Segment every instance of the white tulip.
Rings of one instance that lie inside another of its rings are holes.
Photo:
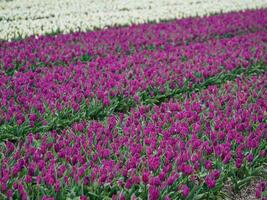
[[[192,16],[200,16],[209,15],[220,12],[226,12],[243,10],[248,9],[267,8],[267,0],[56,0],[15,0],[11,1],[0,1],[0,39],[9,40],[19,37],[26,37],[32,35],[39,35],[53,32],[58,30],[64,33],[68,33],[74,31],[85,31],[92,30],[96,28],[104,28],[108,26],[121,25],[129,25],[133,23],[143,23],[151,21],[159,22],[161,20],[176,19]]]

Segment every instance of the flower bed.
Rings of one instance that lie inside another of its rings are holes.
[[[0,7],[0,39],[10,40],[16,38],[23,38],[33,35],[48,34],[61,32],[65,33],[81,31],[86,31],[98,28],[104,28],[109,26],[128,25],[135,23],[142,23],[150,21],[156,21],[195,16],[201,16],[224,12],[245,10],[244,9],[266,8],[266,2],[263,0],[252,0],[236,1],[226,0],[222,1],[200,0],[191,0],[185,1],[181,0],[149,1],[127,1],[123,0],[103,1],[91,1],[81,0],[77,1],[69,0],[62,0],[58,1],[46,0],[31,1],[25,0],[15,0],[11,1],[2,1]]]
[[[36,39],[33,37],[23,40],[15,42],[0,42],[0,65],[1,71],[17,71],[24,72],[30,69],[40,67],[63,66],[67,66],[74,63],[94,61],[99,58],[108,57],[120,57],[135,54],[142,54],[146,50],[160,50],[198,42],[203,42],[212,39],[216,39],[231,38],[235,36],[264,31],[267,29],[267,10],[261,10],[249,11],[230,13],[221,15],[202,18],[190,18],[172,21],[167,23],[151,24],[146,24],[121,28],[114,28],[92,32],[50,36],[43,36]]]
[[[70,128],[66,128],[59,134],[55,131],[44,134],[29,135],[25,142],[21,141],[17,146],[9,142],[1,146],[1,184],[2,194],[10,198],[51,197],[56,199],[68,197],[72,199],[76,197],[95,199],[111,197],[115,199],[128,199],[136,197],[154,199],[191,199],[195,198],[210,199],[220,196],[226,197],[222,190],[225,182],[230,180],[234,188],[238,190],[248,183],[251,179],[259,176],[266,177],[264,166],[266,162],[266,114],[267,108],[266,99],[267,73],[260,76],[242,77],[220,86],[212,86],[198,93],[193,93],[190,97],[182,96],[180,101],[175,99],[161,105],[152,107],[144,106],[134,109],[128,114],[111,115],[105,122],[92,121],[76,123]],[[257,197],[261,197],[263,184],[257,193]]]
[[[98,59],[87,64],[77,64],[64,67],[38,68],[34,71],[31,70],[25,73],[19,72],[11,76],[2,73],[0,90],[1,100],[1,123],[0,132],[2,133],[1,137],[5,137],[5,135],[20,137],[30,132],[37,132],[44,129],[48,130],[62,127],[75,121],[100,116],[106,108],[107,115],[115,110],[124,110],[140,102],[144,102],[155,96],[173,92],[176,88],[191,88],[195,84],[203,83],[207,79],[222,73],[227,73],[239,68],[248,69],[252,66],[259,66],[264,68],[266,60],[266,31],[256,32],[228,39],[212,39],[203,43],[195,43],[188,45],[167,48],[167,49],[155,51],[146,51],[141,54],[136,53],[130,56],[125,56],[120,58],[112,57]]]
[[[32,37],[12,42],[0,41],[0,199],[40,199],[44,200],[59,199],[110,199],[114,200],[135,199],[161,200],[178,199],[200,200],[209,199],[227,199],[229,195],[233,197],[252,182],[255,187],[255,197],[259,199],[267,199],[266,181],[267,177],[267,53],[267,10],[263,9],[238,12],[202,17],[189,18],[158,23],[150,23],[90,32],[69,33],[79,27],[80,32],[93,27],[95,20],[84,25],[87,16],[94,15],[111,10],[110,19],[106,21],[99,17],[99,28],[117,23],[121,26],[135,10],[139,15],[138,22],[188,16],[216,13],[220,8],[224,12],[267,5],[264,1],[257,0],[250,4],[250,0],[244,0],[237,3],[225,1],[191,0],[185,1],[183,5],[190,5],[198,10],[184,10],[183,16],[176,8],[178,1],[147,1],[140,7],[140,1],[132,1],[122,6],[121,0],[112,1],[104,7],[94,6],[103,4],[79,0],[80,4],[75,7],[72,1],[13,1],[0,3],[0,27],[7,27],[8,35],[0,29],[0,38],[8,39],[19,36],[26,37],[36,31],[36,34],[53,31],[56,35]],[[27,22],[26,28],[14,33],[12,25]],[[43,23],[53,22],[50,30]],[[146,16],[146,12],[153,12],[152,16]],[[69,25],[77,18],[75,26]],[[70,19],[66,24],[61,18]],[[158,16],[166,10],[167,15]],[[110,24],[114,16],[119,16]],[[56,34],[63,31],[68,34]],[[56,19],[60,24],[54,25]],[[142,18],[139,12],[144,12]],[[216,3],[216,7],[209,6]]]

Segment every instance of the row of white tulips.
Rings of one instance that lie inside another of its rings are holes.
[[[104,28],[117,25],[128,25],[134,23],[144,23],[150,21],[157,21],[178,18],[183,18],[191,16],[198,16],[209,15],[214,13],[235,11],[248,9],[267,8],[267,0],[20,0],[6,1],[0,0],[0,39],[7,40],[20,37],[24,38],[31,35],[37,35],[46,34],[59,31],[65,33],[92,30],[96,28]]]

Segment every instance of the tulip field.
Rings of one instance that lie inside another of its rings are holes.
[[[0,200],[18,199],[55,200],[59,199],[90,200],[211,200],[236,199],[247,187],[252,187],[254,193],[241,200],[260,199],[267,200],[267,11],[263,0],[260,8],[229,12],[230,6],[223,6],[229,10],[215,14],[215,9],[207,16],[198,14],[160,18],[152,23],[150,18],[143,18],[141,22],[118,25],[103,21],[109,28],[88,31],[91,25],[77,31],[60,27],[56,33],[53,29],[33,35],[33,22],[26,27],[30,29],[21,37],[13,37],[21,34],[13,31],[12,20],[22,20],[21,16],[23,5],[17,5],[18,11],[8,15],[2,14],[16,4],[6,1],[0,11],[0,22],[10,29],[0,31]],[[35,17],[31,16],[24,20],[49,19],[48,11]],[[137,9],[135,4],[129,4],[129,9]],[[76,26],[72,20],[71,28]],[[148,5],[154,9],[151,1]]]

